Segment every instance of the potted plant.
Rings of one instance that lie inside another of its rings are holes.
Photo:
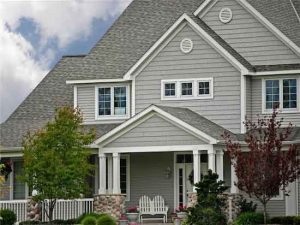
[[[138,222],[139,212],[137,207],[135,206],[131,206],[133,207],[128,207],[126,211],[126,215],[130,223],[131,222]]]
[[[177,218],[181,219],[185,219],[187,216],[187,206],[185,205],[179,205],[176,209]]]
[[[120,218],[119,219],[119,225],[127,225],[128,221],[128,219],[125,214],[122,214]]]

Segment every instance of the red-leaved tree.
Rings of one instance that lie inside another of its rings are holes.
[[[226,148],[225,151],[231,158],[231,163],[234,167],[238,180],[235,184],[240,190],[248,194],[250,198],[254,197],[263,205],[264,215],[264,223],[266,224],[267,215],[266,208],[268,201],[273,197],[275,197],[280,189],[288,195],[287,184],[294,182],[300,175],[300,162],[297,156],[297,147],[299,150],[299,146],[291,144],[284,146],[284,142],[288,140],[293,131],[293,128],[291,123],[286,127],[282,127],[283,119],[277,120],[278,111],[274,109],[272,115],[268,117],[260,118],[255,122],[248,120],[244,122],[247,132],[244,139],[246,146],[242,149],[241,144],[234,140],[228,133],[224,133],[223,137],[225,141]]]

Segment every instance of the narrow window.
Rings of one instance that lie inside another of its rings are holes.
[[[297,80],[295,79],[284,79],[283,82],[283,108],[290,109],[288,108],[293,108],[293,109],[297,108]]]
[[[100,116],[111,115],[111,88],[100,88],[98,89],[99,95],[99,114]]]
[[[165,83],[164,86],[164,93],[165,97],[172,97],[176,95],[176,83]]]
[[[129,157],[128,155],[126,156],[122,156],[120,159],[120,185],[121,193],[126,195],[126,199],[127,201],[130,200],[129,182],[130,182],[129,179],[130,175],[129,174],[130,169],[129,166],[130,165],[129,161]]]
[[[208,81],[199,81],[198,84],[199,84],[199,88],[198,93],[200,96],[203,95],[210,95],[210,82]]]
[[[181,84],[181,95],[184,96],[193,96],[193,83],[191,82],[184,82],[182,83]]]
[[[266,109],[272,109],[276,107],[279,107],[280,98],[279,97],[279,80],[267,80],[266,83]]]
[[[126,87],[115,87],[114,90],[114,114],[117,115],[126,115]]]
[[[22,174],[23,170],[23,162],[19,161],[15,161],[13,164],[13,199],[25,199],[25,183],[19,180],[18,176],[19,176]]]

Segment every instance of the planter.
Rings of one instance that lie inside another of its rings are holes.
[[[127,219],[128,217],[129,222],[138,222],[139,213],[126,213]]]
[[[128,220],[119,220],[119,225],[127,225],[128,224]]]
[[[180,219],[185,219],[187,216],[187,212],[177,212],[177,217]]]

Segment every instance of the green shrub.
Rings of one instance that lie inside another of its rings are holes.
[[[274,217],[269,220],[270,223],[276,224],[289,225],[293,225],[294,219],[294,217],[290,216],[283,216],[279,217]]]
[[[264,217],[262,213],[246,212],[241,214],[240,214],[236,220],[234,221],[234,225],[250,225],[263,224],[264,222]]]
[[[53,219],[52,224],[59,225],[67,225],[72,224],[72,225],[77,223],[77,220],[75,219],[70,219],[68,220],[54,220]]]
[[[77,224],[81,224],[83,220],[84,218],[85,220],[85,218],[90,216],[95,218],[96,219],[97,219],[103,215],[104,214],[99,214],[92,212],[90,213],[85,213],[83,214],[79,217],[78,217],[76,221],[77,221]]]
[[[240,214],[247,212],[255,212],[257,207],[257,204],[254,204],[253,201],[247,202],[247,200],[246,199],[242,199],[238,202],[238,206],[240,210]]]
[[[81,224],[84,225],[96,225],[97,224],[97,220],[94,216],[90,215],[91,216],[87,216],[82,220]]]
[[[16,216],[14,212],[8,209],[4,209],[0,210],[0,217],[2,217],[1,224],[2,225],[13,225],[16,221],[17,220]]]
[[[300,216],[295,216],[294,219],[294,225],[300,225]]]
[[[116,224],[115,220],[110,216],[108,215],[105,215],[101,216],[101,217],[97,219],[97,225],[116,225]]]
[[[29,225],[40,224],[40,222],[38,221],[22,221],[24,222],[20,222],[19,225]]]

